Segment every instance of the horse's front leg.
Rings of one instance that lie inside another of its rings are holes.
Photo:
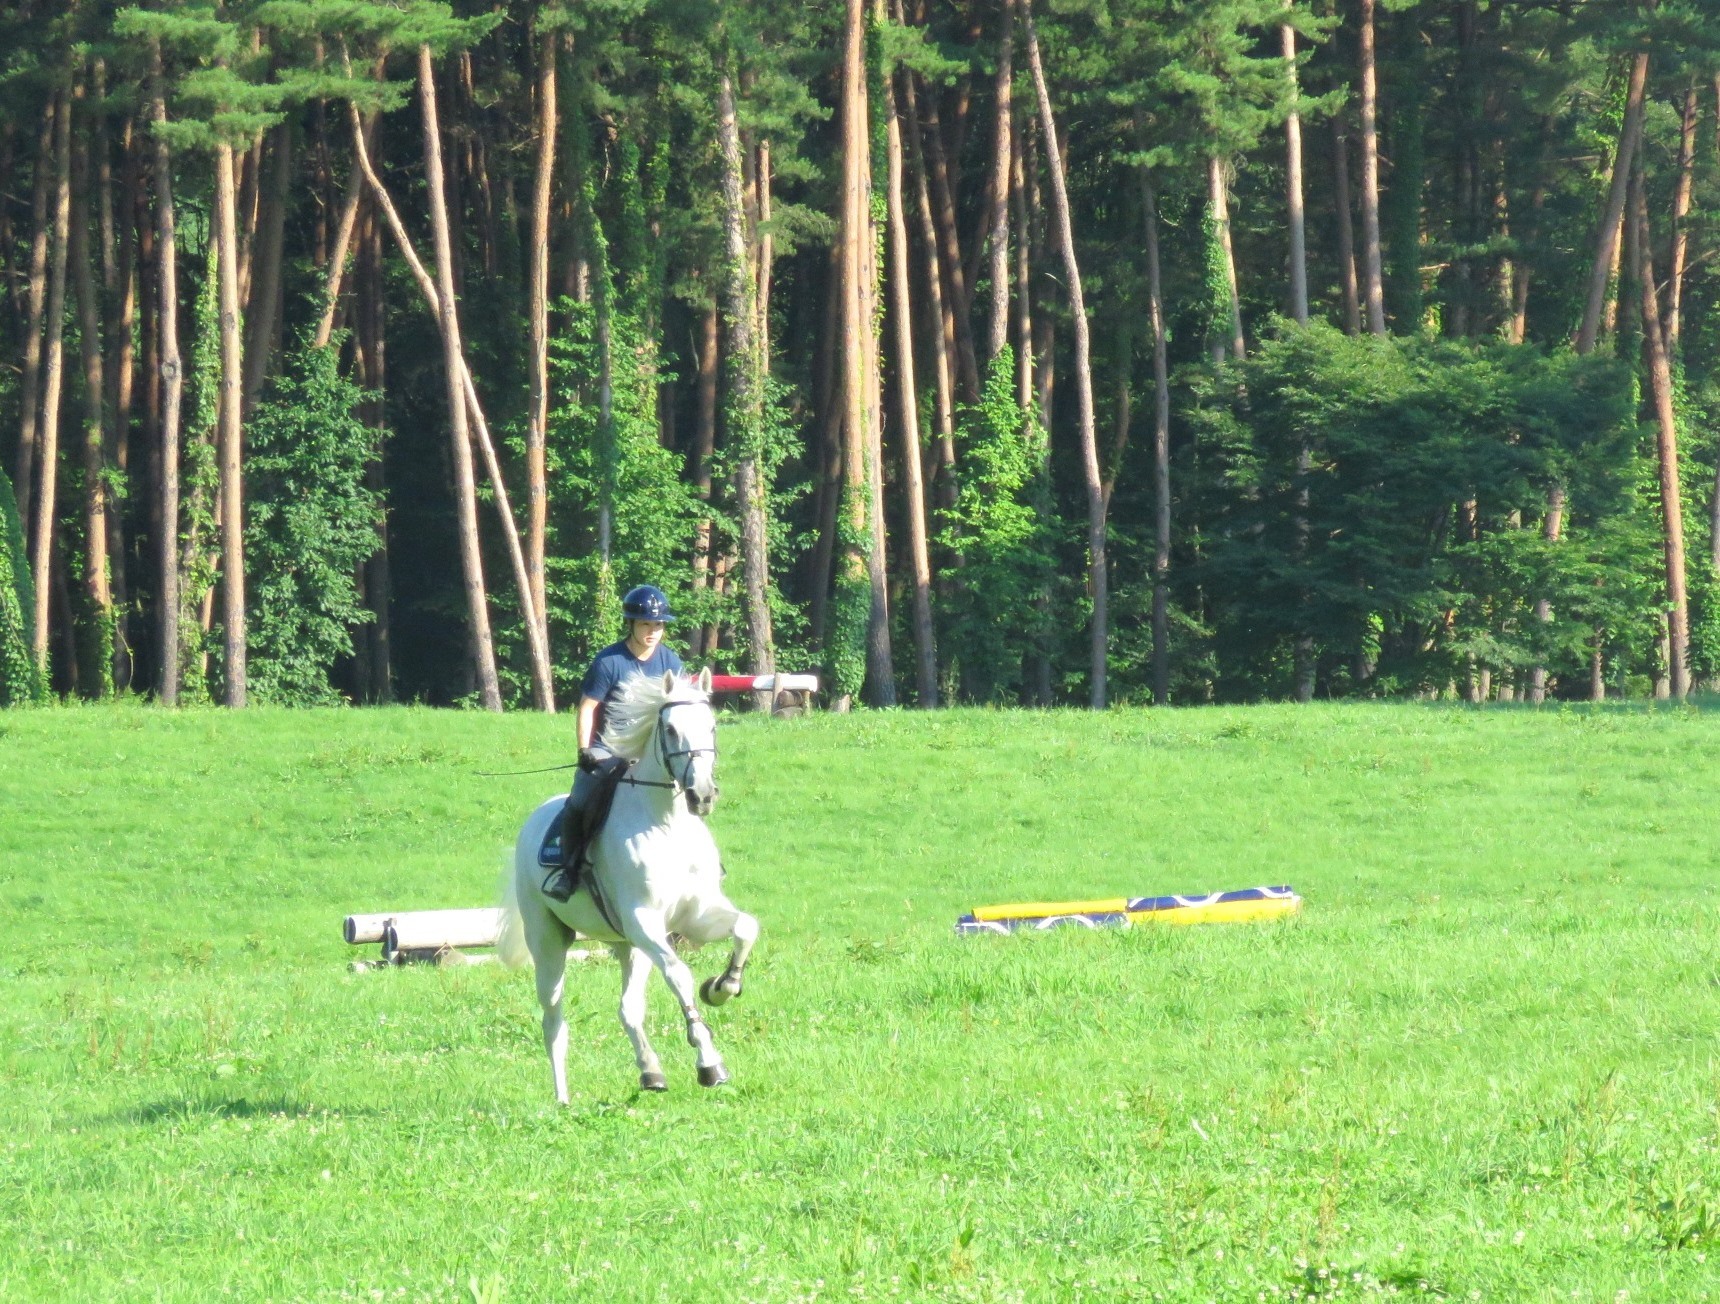
[[[622,1024],[633,1046],[640,1077],[640,1089],[659,1092],[667,1090],[667,1081],[657,1057],[647,1038],[644,1025],[647,1011],[647,981],[651,968],[650,956],[625,942],[612,945],[611,950],[619,963],[622,975],[622,987],[619,1012]]]
[[[629,933],[636,946],[643,950],[661,973],[682,1008],[687,1027],[687,1037],[697,1056],[698,1080],[701,1086],[713,1087],[728,1082],[729,1075],[695,1002],[695,980],[690,968],[677,955],[668,939],[667,924],[660,912],[640,910],[633,914]]]
[[[749,914],[737,910],[726,903],[728,917],[719,936],[725,932],[734,940],[728,965],[722,974],[707,980],[700,988],[700,996],[709,1005],[720,1006],[743,992],[743,970],[761,931],[757,919]]]

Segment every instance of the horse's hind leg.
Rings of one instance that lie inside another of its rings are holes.
[[[669,940],[667,924],[660,911],[640,909],[633,913],[628,931],[630,940],[647,955],[660,972],[681,1006],[686,1021],[688,1042],[696,1050],[699,1082],[704,1086],[717,1086],[729,1080],[729,1075],[695,1002],[695,980],[690,969],[675,952]]]
[[[538,998],[543,1012],[542,1022],[545,1047],[550,1060],[557,1102],[566,1105],[569,1100],[566,1069],[568,1030],[563,1007],[563,995],[566,964],[566,939],[541,935],[533,939],[533,955]]]
[[[639,1071],[641,1089],[651,1091],[666,1091],[667,1083],[659,1062],[647,1038],[644,1026],[647,1008],[646,984],[651,968],[650,956],[625,942],[611,945],[611,950],[619,963],[622,975],[622,988],[620,1000],[620,1020],[633,1046]]]
[[[760,928],[756,918],[730,906],[727,932],[733,939],[733,946],[727,967],[722,974],[707,980],[700,986],[700,996],[709,1005],[720,1006],[743,992],[743,969],[759,936]]]

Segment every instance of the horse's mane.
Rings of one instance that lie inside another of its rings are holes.
[[[617,755],[636,761],[643,756],[656,727],[660,710],[669,704],[707,702],[709,697],[690,679],[677,675],[671,688],[665,689],[663,677],[639,673],[624,683],[618,696],[605,706],[602,739],[605,745]]]

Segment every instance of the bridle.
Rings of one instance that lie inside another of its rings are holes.
[[[694,758],[700,755],[708,754],[714,757],[717,753],[714,734],[711,746],[699,748],[683,747],[671,750],[666,739],[671,727],[664,719],[668,712],[676,706],[692,704],[687,702],[668,702],[659,708],[655,734],[658,756],[665,772],[670,776],[667,782],[635,778],[631,773],[624,774],[619,781],[628,785],[668,789],[675,793],[692,794],[691,772]],[[681,773],[676,774],[673,758],[687,757]]]

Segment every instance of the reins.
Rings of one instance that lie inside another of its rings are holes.
[[[675,706],[689,704],[682,702],[669,702],[659,708],[657,727],[654,731],[659,757],[665,771],[670,777],[668,781],[648,780],[636,778],[625,772],[617,781],[630,786],[666,789],[675,792],[689,791],[691,786],[685,776],[676,776],[670,758],[706,754],[717,755],[716,747],[669,750],[665,740],[666,731],[663,716]],[[475,771],[476,777],[522,777],[574,769],[579,766],[577,762],[522,771],[500,772]],[[690,761],[687,770],[690,774]]]
[[[520,777],[562,771],[569,769],[577,768],[578,761],[571,763],[522,771],[504,772],[491,772],[479,771],[473,773],[478,777]]]

